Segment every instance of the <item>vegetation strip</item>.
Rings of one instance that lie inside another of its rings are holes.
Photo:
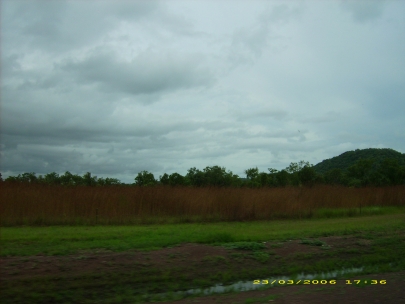
[[[202,243],[209,244],[239,241],[256,241],[261,242],[269,240],[283,240],[335,235],[353,234],[359,231],[382,231],[404,227],[404,208],[396,209],[397,213],[384,215],[327,219],[268,221],[243,222],[207,223],[178,224],[164,225],[126,226],[61,226],[39,227],[3,227],[1,242],[2,247],[1,256],[56,255],[74,254],[80,251],[101,249],[115,251],[123,251],[132,249],[145,250],[154,250],[183,243]]]
[[[2,227],[28,225],[32,226],[55,225],[124,225],[215,222],[232,221],[245,221],[316,218],[382,214],[392,209],[405,207],[405,186],[399,186],[376,188],[352,188],[322,185],[310,187],[263,188],[259,189],[241,188],[201,188],[179,187],[70,187],[58,186],[6,184],[0,186],[0,210]]]
[[[345,152],[338,156],[322,161],[314,166],[305,161],[291,162],[289,166],[280,171],[269,167],[268,172],[259,172],[258,167],[245,170],[246,178],[242,178],[223,167],[217,166],[208,166],[201,171],[194,167],[189,169],[185,177],[176,172],[171,174],[164,173],[157,181],[152,173],[144,170],[136,176],[132,185],[143,186],[153,186],[158,185],[204,187],[210,186],[221,187],[279,187],[304,185],[309,186],[316,184],[343,185],[348,187],[405,185],[405,155],[392,149],[380,149],[370,148],[366,149]],[[113,185],[130,186],[114,178],[98,178],[87,172],[82,176],[66,171],[63,175],[53,172],[37,177],[34,171],[7,177],[5,181],[9,183],[22,183],[73,186],[109,186]],[[0,182],[3,180],[0,172]]]

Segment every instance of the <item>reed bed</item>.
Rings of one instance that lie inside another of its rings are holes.
[[[1,226],[30,225],[103,225],[112,224],[116,225],[191,222],[236,221],[309,218],[318,210],[327,208],[350,209],[359,209],[372,206],[405,206],[405,186],[357,188],[321,185],[310,188],[298,187],[252,189],[248,188],[202,188],[157,186],[153,187],[124,186],[91,187],[79,186],[75,187],[2,183],[0,187]]]

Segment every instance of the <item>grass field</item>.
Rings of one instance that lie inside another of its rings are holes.
[[[173,292],[236,282],[278,276],[293,277],[300,273],[322,273],[341,269],[362,268],[361,274],[405,271],[405,187],[351,189],[335,187],[268,189],[117,188],[75,188],[9,185],[0,188],[1,202],[1,271],[0,303],[138,303],[167,300],[167,292],[174,299],[183,297]]]
[[[250,280],[282,275],[292,277],[302,272],[317,273],[345,268],[362,267],[365,274],[405,270],[405,214],[401,207],[387,214],[345,218],[245,222],[171,224],[134,226],[60,226],[38,227],[2,227],[1,250],[3,272],[7,274],[2,280],[0,297],[1,303],[142,303],[167,299],[157,294],[212,286],[219,283],[225,284],[243,280]],[[183,243],[203,243],[217,246],[200,248],[208,252],[202,259],[193,258],[193,254],[187,251],[187,247],[176,247]],[[301,246],[293,252],[285,251],[295,241],[295,246]],[[174,300],[182,296],[169,293]],[[54,270],[47,273],[46,269],[53,266]],[[91,270],[85,268],[89,265],[93,265]],[[339,243],[333,243],[337,236]]]
[[[114,251],[123,251],[131,249],[148,250],[154,250],[183,243],[220,243],[236,241],[251,241],[282,240],[321,236],[353,234],[362,231],[388,231],[405,228],[404,208],[380,208],[379,212],[391,212],[391,214],[376,216],[367,216],[343,218],[322,219],[289,220],[242,222],[195,223],[131,226],[57,226],[35,227],[2,227],[1,232],[1,243],[2,247],[1,256],[26,256],[39,254],[52,255],[62,255],[75,253],[79,250],[88,250],[101,248]]]

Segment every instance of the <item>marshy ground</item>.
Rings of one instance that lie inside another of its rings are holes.
[[[187,224],[139,227],[16,227],[3,229],[3,249],[1,259],[1,294],[0,299],[2,303],[138,303],[147,302],[186,303],[403,303],[405,298],[404,284],[405,280],[405,218],[403,213],[353,218],[293,221],[245,223]],[[252,281],[281,276],[294,280],[294,275],[301,273],[318,273],[363,266],[363,272],[336,278],[336,284],[326,283],[294,284],[260,290],[214,295],[187,297],[163,293],[214,286],[219,283],[230,284],[239,281]],[[150,243],[141,240],[142,230]],[[80,235],[74,232],[81,228],[84,232]],[[182,238],[191,242],[178,241]],[[177,232],[178,239],[172,234]],[[193,235],[198,230],[199,236]],[[127,241],[128,247],[122,246]]]

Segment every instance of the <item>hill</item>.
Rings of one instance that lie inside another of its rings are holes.
[[[349,151],[345,152],[338,156],[328,159],[324,160],[313,167],[318,174],[323,174],[332,169],[338,168],[345,172],[350,166],[355,164],[358,160],[363,159],[374,159],[374,167],[377,166],[386,159],[397,159],[399,166],[405,166],[405,153],[401,153],[392,149],[386,148],[381,149],[375,148],[369,148],[367,149],[357,149],[354,151]]]

